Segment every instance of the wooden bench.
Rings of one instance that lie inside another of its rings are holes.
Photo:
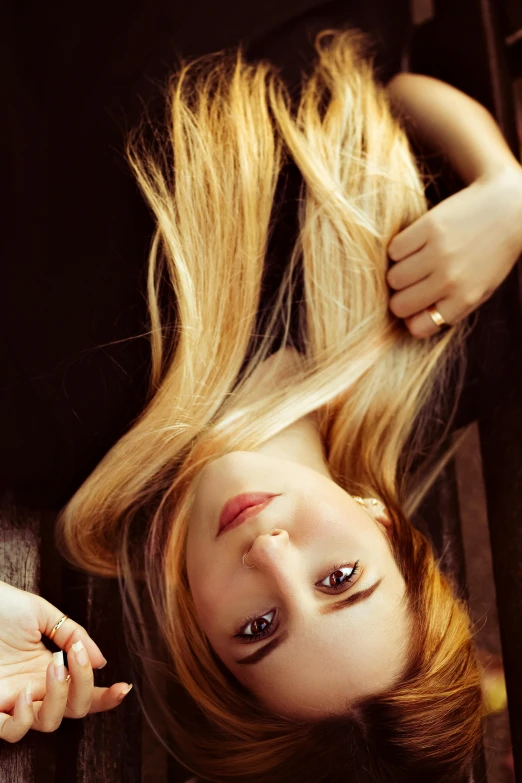
[[[469,421],[477,420],[503,659],[507,686],[509,715],[517,783],[522,783],[522,631],[519,620],[522,616],[522,322],[521,314],[522,263],[521,259],[491,299],[480,308],[477,324],[469,339],[468,356],[475,365],[475,383],[468,396]],[[511,0],[478,2],[474,0],[436,0],[433,5],[434,16],[417,29],[410,56],[410,70],[432,76],[454,85],[483,104],[496,119],[514,155],[520,160],[522,140],[517,130],[512,81],[522,75],[520,36],[522,29],[522,8]],[[463,565],[461,532],[453,461],[419,511],[428,520],[434,543],[445,567],[457,576],[462,592],[466,596],[466,577]],[[482,758],[474,771],[476,782],[488,780]]]
[[[120,679],[135,683],[135,688],[119,708],[77,721],[65,720],[54,734],[31,732],[16,745],[0,744],[0,782],[5,783],[185,783],[191,776],[169,757],[146,724],[140,704],[140,673],[133,671],[125,648],[117,581],[83,576],[66,565],[53,547],[54,514],[34,512],[16,505],[8,494],[0,502],[0,578],[18,587],[39,593],[87,628],[108,659],[108,665],[94,676],[97,684],[104,685]],[[469,356],[478,381],[466,399],[467,424],[478,421],[480,445],[507,688],[517,783],[522,783],[522,530],[520,520],[522,509],[522,327],[520,285],[522,266],[521,261],[491,300],[482,307],[469,341]],[[446,0],[434,3],[435,16],[418,27],[410,51],[410,69],[449,81],[487,106],[497,120],[517,157],[521,145],[516,131],[508,62],[510,54],[504,41],[511,31],[501,28],[510,15],[502,16],[491,0]],[[468,594],[455,460],[451,459],[414,515],[414,522],[429,535],[445,569],[454,575],[464,597]],[[483,753],[465,780],[483,783],[488,779]]]

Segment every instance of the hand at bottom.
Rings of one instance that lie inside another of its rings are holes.
[[[132,687],[123,682],[116,683],[108,688],[94,686],[92,662],[100,669],[106,662],[102,653],[84,628],[69,618],[62,623],[53,638],[54,642],[67,652],[69,671],[64,665],[62,650],[53,654],[45,646],[41,640],[42,635],[49,636],[62,615],[58,609],[39,596],[0,582],[0,739],[16,743],[31,729],[48,732],[56,730],[64,717],[81,718],[89,713],[108,710],[117,706]]]

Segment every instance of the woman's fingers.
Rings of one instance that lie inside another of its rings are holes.
[[[439,279],[432,275],[423,279],[423,280],[396,293],[389,299],[389,306],[394,315],[401,319],[405,319],[418,313],[436,302],[448,297],[447,287]]]
[[[13,743],[19,741],[28,731],[33,726],[34,716],[32,702],[32,684],[30,681],[27,686],[20,691],[16,699],[12,715],[0,713],[0,739]]]
[[[95,668],[102,668],[107,662],[100,649],[95,643],[84,628],[67,616],[53,636],[54,643],[63,650],[69,651],[70,647],[76,642],[81,641],[87,651],[91,664]],[[63,613],[43,598],[38,597],[38,617],[39,629],[42,634],[49,638],[54,628],[63,617]]]
[[[115,683],[109,688],[93,687],[93,672],[84,647],[80,644],[75,645],[68,654],[68,661],[71,674],[68,674],[63,662],[63,651],[55,652],[46,672],[45,693],[42,684],[30,681],[24,690],[19,691],[12,714],[0,713],[0,739],[13,743],[18,741],[31,729],[43,732],[53,732],[59,727],[64,717],[73,718],[82,718],[88,713],[106,711],[117,707],[133,686],[126,683]],[[42,696],[41,701],[33,701],[34,696]],[[87,657],[86,663],[80,662]]]
[[[91,705],[89,712],[91,714],[98,712],[106,711],[113,709],[121,704],[127,694],[134,686],[121,682],[108,687],[101,687],[95,686],[93,689]],[[76,718],[80,716],[74,714],[66,707],[63,717],[68,718]],[[43,702],[35,702],[34,707],[36,711]],[[35,728],[30,725],[29,728]]]
[[[42,702],[33,704],[34,720],[31,728],[43,732],[53,732],[59,727],[63,719],[68,699],[70,680],[63,664],[63,654],[61,651],[52,655],[53,659],[48,666],[46,674],[46,690]]]
[[[63,646],[60,642],[56,642],[62,649],[66,649],[69,656],[70,648],[79,641],[85,647],[91,666],[97,669],[102,668],[106,665],[107,661],[101,652],[99,648],[88,634],[84,628],[75,623],[74,624],[75,627],[65,640]],[[64,626],[69,621],[64,621]],[[56,641],[57,632],[54,639]]]
[[[433,230],[432,221],[432,217],[428,212],[419,218],[393,237],[389,244],[387,249],[389,257],[393,260],[397,262],[422,249],[428,241]]]
[[[80,640],[70,648],[67,656],[69,672],[71,676],[67,704],[65,711],[65,718],[81,718],[89,713],[103,711],[114,708],[119,704],[130,688],[126,683],[118,683],[108,688],[94,687],[93,671],[86,650]]]
[[[105,711],[112,709],[120,704],[133,686],[126,683],[121,682],[113,685],[109,688],[94,687],[92,697],[90,713]]]
[[[72,646],[67,657],[68,661],[69,677],[63,663],[63,651],[53,653],[53,660],[47,670],[46,691],[42,701],[34,706],[35,720],[31,728],[42,731],[54,731],[60,724],[63,718],[82,718],[89,713],[109,710],[119,705],[132,686],[122,683],[115,684],[109,688],[93,687],[93,671],[84,647],[79,641]]]
[[[93,672],[87,652],[81,640],[79,640],[71,646],[67,654],[69,671],[71,675],[71,682],[69,690],[69,696],[67,704],[67,717],[81,718],[88,714],[91,708],[92,695],[94,684]]]
[[[391,265],[386,274],[386,279],[390,287],[396,290],[400,290],[412,285],[420,281],[429,275],[434,271],[435,265],[433,258],[423,250]]]

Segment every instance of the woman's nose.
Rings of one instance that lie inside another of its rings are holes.
[[[274,566],[280,565],[281,558],[285,556],[285,551],[289,542],[289,537],[287,531],[283,529],[276,528],[268,533],[263,533],[256,537],[245,557],[245,564],[250,567],[254,566],[260,569],[272,568]]]

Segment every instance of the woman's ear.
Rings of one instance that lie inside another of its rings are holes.
[[[374,498],[366,497],[368,498],[363,498],[365,506],[369,512],[377,522],[382,524],[386,529],[390,528],[392,524],[391,519],[385,506],[381,501]]]

